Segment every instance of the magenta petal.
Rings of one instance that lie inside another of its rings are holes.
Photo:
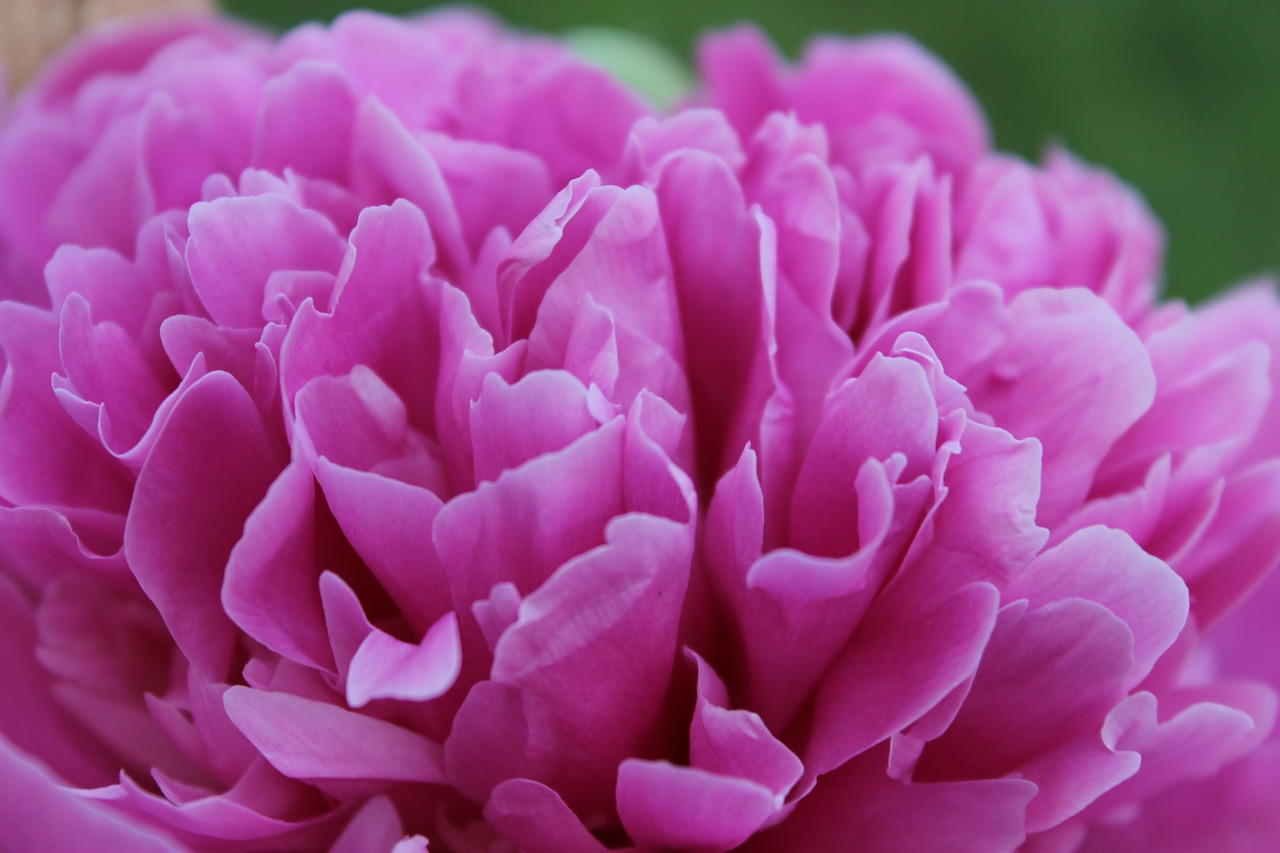
[[[553,282],[579,255],[604,217],[622,195],[617,187],[601,187],[601,179],[595,171],[588,171],[567,184],[525,228],[514,240],[498,268],[499,315],[506,338],[512,340],[527,339],[535,323],[540,306]]]
[[[641,101],[610,74],[567,57],[556,57],[522,79],[521,85],[510,87],[490,86],[482,79],[475,79],[462,97],[479,101],[468,113],[462,134],[483,140],[498,142],[533,153],[547,165],[554,185],[561,186],[593,165],[609,167],[619,161],[632,125],[649,111]]]
[[[1099,729],[1108,712],[1124,697],[1124,685],[1133,664],[1133,635],[1123,621],[1101,605],[1079,598],[1066,598],[1024,612],[1017,603],[1002,610],[969,695],[948,730],[927,747],[918,770],[920,778],[956,778],[993,777],[1014,771],[1021,763]]]
[[[738,458],[747,442],[755,438],[760,413],[775,384],[769,353],[771,333],[767,319],[775,299],[775,269],[767,262],[774,245],[771,225],[748,209],[740,187],[726,164],[708,154],[689,150],[668,160],[658,181],[658,203],[670,248],[680,315],[686,341],[686,359],[695,423],[701,423],[696,436],[700,483],[710,484]],[[713,230],[701,226],[711,216],[722,223]]]
[[[783,107],[783,77],[780,57],[767,37],[753,26],[741,25],[727,31],[712,34],[700,41],[698,52],[698,66],[717,107],[721,109],[741,134],[749,134],[771,113]]]
[[[911,40],[893,35],[853,40],[829,37],[816,40],[806,50],[802,65],[794,81],[790,105],[804,122],[822,121],[833,136],[833,149],[864,158],[912,160],[925,153],[947,171],[961,170],[986,151],[988,136],[985,119],[971,95],[946,67]]]
[[[227,615],[244,631],[273,650],[318,669],[331,670],[333,666],[323,619],[318,585],[321,561],[331,557],[317,546],[316,482],[307,466],[295,461],[282,472],[246,521],[243,535],[229,556],[220,599]]]
[[[507,840],[515,844],[526,853],[605,853],[607,848],[593,836],[553,790],[538,782],[526,779],[511,779],[496,787],[484,809],[484,817],[499,830]]]
[[[1268,508],[1275,506],[1280,497],[1280,462],[1269,460],[1246,471],[1227,482],[1216,515],[1199,543],[1178,567],[1189,579],[1197,621],[1206,628],[1214,626],[1261,583],[1265,582],[1280,562],[1280,523]],[[1229,627],[1230,621],[1223,623],[1227,632],[1258,631],[1258,626],[1246,618]]]
[[[692,767],[720,775],[740,778],[762,785],[775,795],[776,807],[803,774],[803,766],[798,758],[771,733],[759,715],[745,709],[729,709],[727,691],[718,677],[706,662],[694,653],[686,652],[695,662],[698,670],[697,703],[690,732],[690,763]]]
[[[16,751],[4,738],[0,737],[0,826],[4,827],[4,846],[15,851],[46,851],[50,853],[72,853],[83,850],[87,842],[102,853],[174,853],[183,849],[162,831],[147,827],[110,807],[103,807],[77,795],[75,791],[56,781],[40,764]]]
[[[1041,446],[1033,439],[1017,440],[1006,431],[965,418],[959,437],[959,452],[948,457],[938,454],[946,467],[933,476],[942,481],[944,498],[932,513],[932,538],[920,537],[912,547],[922,547],[919,560],[909,564],[893,583],[910,586],[919,606],[934,603],[970,581],[987,581],[1002,587],[1025,571],[1048,537],[1048,531],[1037,523],[1041,483]]]
[[[351,546],[381,584],[415,630],[425,630],[451,603],[449,592],[431,537],[431,525],[441,506],[439,498],[427,490],[381,475],[349,469],[321,459],[317,465],[316,476],[335,519]]]
[[[904,617],[890,601],[874,606],[844,653],[837,660],[816,694],[811,740],[804,760],[809,778],[836,767],[919,718],[975,671],[995,623],[999,597],[995,588],[982,582],[966,586],[925,614],[909,619],[920,628],[904,635],[899,629]]]
[[[137,347],[121,327],[111,322],[93,323],[90,305],[80,295],[72,293],[63,303],[59,336],[59,345],[68,386],[84,401],[101,404],[96,431],[110,451],[123,451],[136,443],[146,431],[167,390]],[[55,387],[61,385],[62,377],[57,377]]]
[[[926,784],[897,782],[884,775],[882,764],[864,759],[821,778],[816,789],[801,801],[789,819],[746,848],[756,853],[777,850],[813,851],[846,849],[850,839],[856,839],[859,849],[972,853],[1018,849],[1025,838],[1025,809],[1038,790],[1030,781],[1012,778]]]
[[[235,629],[223,610],[220,597],[224,568],[247,518],[264,494],[280,464],[279,450],[247,393],[226,373],[212,373],[193,384],[174,409],[140,475],[124,532],[125,553],[141,585],[164,617],[172,635],[188,659],[216,679],[226,675],[235,642]]]
[[[405,643],[375,628],[363,641],[349,664],[346,693],[350,707],[359,708],[376,698],[392,698],[413,701],[421,701],[439,697],[452,686],[459,673],[461,652],[456,616],[451,612],[441,617],[418,644]]]
[[[1269,732],[1275,720],[1277,703],[1274,693],[1261,685],[1228,683],[1190,691],[1190,695],[1171,697],[1174,701],[1160,702],[1150,693],[1139,693],[1129,698],[1110,714],[1102,731],[1104,742],[1116,749],[1132,750],[1142,755],[1142,765],[1137,774],[1108,795],[1101,806],[1130,802],[1148,797],[1180,781],[1207,777],[1255,747]]]
[[[444,750],[452,783],[475,800],[485,801],[495,786],[508,778],[530,778],[551,785],[572,808],[613,810],[610,786],[619,761],[652,748],[674,662],[679,613],[688,578],[692,533],[687,525],[633,513],[610,523],[607,544],[570,561],[520,604],[519,620],[503,634],[496,648],[491,681],[478,683],[460,709]]]
[[[350,238],[350,245],[332,297],[332,314],[322,313],[328,308],[305,301],[292,321],[281,348],[281,384],[286,406],[291,409],[295,395],[315,376],[348,375],[356,365],[364,365],[400,396],[409,412],[409,423],[429,431],[435,422],[435,401],[431,395],[439,362],[440,336],[423,334],[422,329],[438,327],[443,285],[424,281],[424,273],[435,257],[435,247],[422,211],[402,199],[387,207],[365,207]]]
[[[527,594],[540,586],[565,561],[603,543],[605,523],[624,510],[621,493],[621,459],[624,422],[620,417],[554,454],[543,456],[446,504],[433,523],[433,536],[452,592],[455,608],[462,612],[473,602],[487,597],[496,583],[512,581],[520,593]]]
[[[1074,742],[1024,764],[1019,772],[1022,777],[1039,785],[1040,791],[1027,807],[1027,828],[1029,832],[1040,832],[1063,823],[1133,776],[1146,761],[1146,756],[1135,750],[1113,748],[1092,732]]]
[[[893,488],[881,463],[869,459],[860,469],[854,483],[858,501],[857,515],[845,521],[860,528],[860,550],[841,558],[818,557],[788,548],[771,551],[751,566],[745,577],[745,598],[738,615],[746,661],[745,698],[773,726],[781,731],[801,706],[855,630],[880,589],[905,536],[914,532],[920,495],[929,487],[922,479],[910,485],[920,488]],[[806,654],[797,659],[795,648],[806,648]]]
[[[938,408],[922,367],[907,358],[886,358],[876,355],[860,375],[830,396],[797,481],[791,507],[790,544],[815,555],[837,557],[853,553],[859,542],[857,496],[849,473],[859,470],[867,459],[886,461],[893,453],[905,454],[907,465],[902,478],[908,480],[930,471],[937,446]]]
[[[1044,449],[1044,489],[1036,516],[1042,524],[1056,524],[1088,494],[1094,475],[1113,443],[1149,409],[1155,393],[1155,380],[1150,361],[1141,341],[1106,304],[1089,292],[1037,290],[1018,295],[1009,308],[1014,330],[997,355],[980,369],[979,375],[952,374],[968,388],[975,407],[1018,438],[1038,438]],[[950,352],[937,349],[945,365]]]
[[[263,320],[262,303],[268,277],[277,269],[336,271],[343,258],[343,244],[328,218],[300,207],[279,194],[225,199],[193,205],[189,215],[190,238],[186,250],[192,283],[213,320],[223,326],[260,326]]]
[[[1026,596],[1034,607],[1068,597],[1080,597],[1102,604],[1126,623],[1133,635],[1134,666],[1125,683],[1130,688],[1141,682],[1159,657],[1169,648],[1185,624],[1189,606],[1185,584],[1168,566],[1143,551],[1124,533],[1100,527],[1092,527],[1078,532],[1034,560],[1024,575],[1005,592],[1007,601]]]
[[[133,586],[132,576],[120,550],[124,523],[123,516],[89,510],[68,510],[61,512],[48,509],[28,507],[14,508],[0,507],[0,561],[11,578],[33,589],[39,589],[50,581],[48,566],[53,565],[72,567],[121,587]]]
[[[68,783],[85,786],[106,784],[112,779],[115,769],[114,757],[59,704],[53,691],[55,678],[37,659],[37,626],[34,612],[24,595],[0,574],[0,676],[8,686],[5,701],[0,707],[0,741],[38,757],[43,765]]]
[[[698,149],[714,154],[738,170],[746,159],[740,138],[723,113],[716,109],[693,107],[662,118],[647,116],[637,121],[631,129],[625,154],[626,171],[634,177],[635,181],[622,181],[621,184],[642,182],[645,177],[658,168],[665,158],[686,149]]]
[[[300,784],[284,778],[260,757],[228,791],[220,794],[180,784],[156,772],[156,782],[163,788],[160,795],[142,788],[128,776],[123,776],[119,785],[87,792],[84,796],[113,804],[123,811],[164,827],[189,845],[207,844],[208,840],[240,842],[267,840],[275,850],[314,850],[322,840],[332,835],[333,813],[312,816],[306,813],[315,806],[314,793]],[[295,814],[302,812],[302,817],[271,815],[259,811],[268,801],[300,797],[306,799],[311,801],[291,803]]]
[[[444,495],[449,493],[447,478],[439,461],[438,452],[427,439],[410,427],[405,403],[375,372],[363,365],[356,365],[346,377],[316,377],[300,390],[295,399],[297,419],[295,428],[301,454],[318,472],[321,458],[346,468],[383,475]]]
[[[84,157],[69,173],[46,212],[44,225],[57,241],[112,248],[120,252],[128,252],[133,246],[133,235],[141,220],[154,211],[146,209],[146,199],[138,191],[142,158],[137,156],[138,132],[142,117],[141,112],[122,116],[99,130],[100,135],[85,153]],[[100,204],[118,212],[117,216],[105,217],[93,214]]]
[[[657,385],[650,362],[662,363],[663,356],[677,363],[683,354],[676,295],[672,279],[671,261],[658,204],[651,189],[634,186],[620,193],[613,187],[589,192],[564,226],[564,236],[545,259],[515,281],[514,308],[521,308],[527,297],[546,290],[529,333],[531,366],[556,366],[582,344],[573,338],[583,336],[582,325],[600,325],[584,322],[582,315],[587,302],[602,309],[613,322],[623,374],[638,374],[630,381],[664,394],[667,390]],[[527,233],[517,242],[522,252],[538,249]],[[503,270],[505,278],[520,269],[512,265]]]
[[[223,700],[233,721],[274,767],[287,776],[321,786],[340,781],[388,782],[393,781],[437,783],[444,781],[439,746],[411,731],[373,717],[285,693],[274,693],[243,687],[231,687]]]
[[[328,853],[369,853],[373,851],[388,851],[403,837],[403,828],[395,806],[390,799],[384,796],[377,796],[368,800],[351,819],[338,837],[329,848]]]
[[[427,150],[412,135],[395,115],[376,99],[370,98],[362,102],[358,110],[353,139],[354,181],[358,188],[362,182],[377,186],[388,200],[403,199],[423,211],[431,225],[433,244],[439,243],[442,256],[456,265],[465,266],[469,256],[462,233],[462,225],[439,166]]]
[[[89,506],[123,512],[129,501],[128,473],[100,447],[100,443],[67,418],[56,398],[49,393],[50,377],[61,369],[57,348],[57,320],[52,314],[17,303],[0,301],[0,347],[5,361],[0,397],[0,496],[18,506]]]
[[[472,606],[472,611],[479,629],[491,651],[495,648],[503,633],[517,621],[521,597],[514,584],[507,582],[495,584],[488,599],[476,601]]]
[[[327,571],[320,576],[319,587],[329,641],[338,674],[336,689],[344,693],[348,668],[353,657],[373,628],[366,615],[359,597],[345,581],[335,573]]]
[[[254,166],[279,173],[288,168],[309,176],[337,180],[345,179],[350,157],[350,137],[356,111],[356,100],[342,70],[336,66],[303,60],[264,86],[258,117],[253,159]]]
[[[429,133],[419,139],[435,161],[451,193],[468,245],[477,251],[487,235],[495,228],[504,228],[511,233],[518,233],[555,193],[545,164],[528,153],[500,146],[453,138],[445,134]]]
[[[619,816],[629,835],[640,844],[664,848],[688,849],[718,853],[738,846],[755,832],[775,809],[774,795],[768,788],[748,780],[670,764],[630,759],[622,763],[618,770],[617,797]]]
[[[1140,813],[1128,816],[1130,820],[1112,825],[1094,825],[1080,850],[1090,853],[1108,853],[1119,850],[1159,850],[1163,853],[1200,853],[1207,850],[1266,851],[1280,835],[1280,815],[1273,806],[1280,791],[1280,743],[1273,742],[1222,769],[1210,777],[1181,784],[1144,802]]]
[[[533,458],[562,449],[583,435],[598,427],[599,422],[589,406],[587,390],[577,378],[563,371],[540,371],[529,375],[513,385],[506,385],[496,376],[487,377],[480,397],[471,407],[471,427],[476,483],[494,480],[504,471],[516,468]]]

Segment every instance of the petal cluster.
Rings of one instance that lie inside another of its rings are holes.
[[[94,35],[53,66],[0,119],[0,518],[0,825],[25,849],[182,850],[609,851],[1257,849],[1278,838],[1276,614],[1280,549],[1280,303],[1269,283],[1241,288],[1202,308],[1158,302],[1162,231],[1133,191],[1059,150],[1037,166],[993,152],[981,110],[945,66],[906,38],[818,39],[792,67],[749,27],[707,36],[700,49],[701,89],[665,115],[552,40],[515,33],[468,12],[403,21],[359,12],[273,38],[214,20],[159,21]]]

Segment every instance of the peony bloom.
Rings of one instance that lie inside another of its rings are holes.
[[[15,849],[100,850],[558,851],[1259,849],[1280,840],[1275,611],[1280,601],[1280,398],[1280,302],[1261,282],[1197,309],[1157,301],[1162,232],[1133,192],[1060,151],[1039,167],[992,152],[981,111],[945,67],[907,39],[820,40],[791,68],[750,28],[709,36],[700,51],[702,85],[678,112],[661,113],[557,44],[454,11],[405,22],[358,12],[273,39],[215,20],[153,22],[83,40],[9,106],[0,130],[0,645],[0,826]]]

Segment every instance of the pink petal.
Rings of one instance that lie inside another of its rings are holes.
[[[439,245],[442,257],[456,268],[465,268],[470,257],[463,238],[461,221],[440,168],[427,149],[416,139],[393,113],[375,99],[369,98],[360,104],[353,133],[353,185],[361,195],[391,201],[402,199],[421,209],[430,225],[433,245]]]
[[[0,303],[0,348],[4,352],[5,370],[0,396],[0,495],[16,506],[88,506],[122,513],[128,505],[130,490],[126,471],[102,449],[98,441],[69,420],[55,397],[49,393],[50,376],[60,370],[57,348],[57,320],[49,314],[16,302]]]
[[[775,795],[775,810],[804,772],[799,758],[771,733],[759,715],[744,709],[730,709],[725,686],[708,664],[693,652],[686,651],[686,655],[694,660],[697,667],[697,703],[690,731],[690,767],[723,776],[743,779],[762,785]]]
[[[681,318],[686,344],[686,366],[693,403],[693,420],[700,425],[695,436],[699,483],[710,485],[738,458],[747,442],[754,439],[761,410],[775,386],[769,351],[772,337],[767,321],[775,301],[775,271],[768,261],[775,245],[770,226],[747,209],[741,188],[725,163],[707,154],[690,150],[668,160],[658,181],[658,203],[670,249]],[[701,226],[711,216],[721,225],[713,230]]]
[[[356,100],[342,70],[332,65],[304,60],[265,84],[259,109],[253,158],[253,166],[283,174],[286,167],[309,176],[339,181],[346,177],[350,155],[350,138],[356,112]]]
[[[336,271],[342,260],[343,245],[329,220],[319,214],[302,208],[278,194],[225,199],[193,205],[189,214],[190,237],[186,254],[193,284],[212,319],[221,326],[261,326],[263,296],[269,274],[280,269]]]
[[[1143,800],[1181,781],[1207,777],[1253,749],[1266,738],[1276,719],[1277,700],[1273,691],[1261,685],[1225,683],[1190,690],[1160,702],[1150,693],[1137,693],[1111,712],[1102,731],[1104,742],[1116,749],[1132,750],[1142,755],[1142,766],[1133,777],[1107,795],[1098,807],[1104,811],[1109,806]]]
[[[977,583],[966,586],[925,614],[909,619],[919,629],[904,633],[901,604],[885,599],[874,606],[843,654],[839,656],[816,693],[811,740],[805,757],[806,775],[810,778],[836,767],[919,718],[976,670],[997,619],[998,592],[988,584]]]
[[[1074,738],[1099,730],[1108,712],[1123,698],[1125,681],[1133,664],[1133,636],[1123,621],[1099,604],[1071,597],[1023,612],[1020,605],[1011,605],[1002,610],[967,699],[945,734],[927,746],[915,778],[940,779],[996,777],[1015,770],[1020,763],[1052,750]]]
[[[562,371],[539,371],[525,377],[514,385],[506,385],[496,376],[487,377],[480,398],[473,404],[471,412],[471,430],[477,482],[496,480],[504,471],[516,468],[537,457],[560,450],[599,426],[599,421],[589,407],[587,390],[574,376]]]
[[[484,811],[485,819],[501,832],[505,838],[527,853],[605,853],[606,847],[593,836],[553,790],[538,782],[526,779],[511,779],[495,787]]]
[[[0,576],[0,666],[0,677],[9,685],[5,701],[0,707],[0,741],[37,757],[50,772],[73,784],[87,786],[106,784],[111,780],[118,765],[111,754],[56,701],[53,691],[55,678],[37,659],[37,626],[33,609],[24,596],[6,577]]]
[[[625,510],[620,492],[623,420],[618,418],[556,453],[537,458],[526,465],[449,502],[434,519],[433,537],[451,588],[456,609],[463,611],[473,602],[487,597],[494,584],[510,580],[523,595],[533,591],[567,560],[603,543],[607,520]]]
[[[897,782],[884,775],[882,762],[862,759],[821,778],[816,789],[798,804],[791,817],[747,846],[748,851],[789,850],[843,850],[852,838],[867,849],[946,851],[950,853],[984,853],[988,851],[1017,849],[1025,837],[1024,812],[1038,789],[1031,782],[1013,778],[926,784]]]
[[[427,133],[418,138],[435,161],[454,201],[467,244],[477,250],[487,235],[495,228],[503,228],[513,234],[520,232],[554,194],[547,167],[540,159],[527,153],[498,145],[487,144],[456,138],[440,133]]]
[[[243,687],[231,687],[223,699],[233,721],[281,774],[325,788],[326,783],[346,781],[376,783],[397,781],[435,783],[444,781],[439,746],[407,729],[338,707],[283,693],[274,693]]]
[[[1144,552],[1125,534],[1102,527],[1092,527],[1075,533],[1065,541],[1036,558],[1021,577],[1004,593],[1007,600],[1027,597],[1033,608],[1061,599],[1079,597],[1101,604],[1126,623],[1133,635],[1134,666],[1127,679],[1126,686],[1132,688],[1144,679],[1157,659],[1172,645],[1186,621],[1189,605],[1185,584],[1162,562]]]
[[[767,36],[753,26],[741,25],[734,28],[709,35],[698,44],[698,64],[701,77],[705,80],[717,107],[723,111],[740,134],[749,134],[771,113],[783,107],[784,88],[780,57]]]
[[[343,552],[336,549],[340,534],[317,506],[315,481],[307,466],[295,461],[281,473],[245,522],[243,535],[228,558],[220,599],[226,615],[245,632],[274,651],[318,669],[333,670],[318,585],[322,564],[332,566]]]
[[[1150,407],[1156,387],[1149,360],[1139,338],[1099,299],[1082,291],[1036,291],[1020,294],[1008,309],[1015,328],[997,355],[974,375],[948,372],[967,386],[974,406],[1016,437],[1036,437],[1044,447],[1044,489],[1036,516],[1042,524],[1054,524],[1081,501],[1090,489],[1092,477],[1113,443]],[[948,364],[948,350],[937,348],[944,364]]]
[[[848,472],[858,471],[866,460],[886,461],[893,453],[905,454],[907,465],[902,478],[907,481],[930,470],[937,445],[938,412],[933,393],[919,364],[904,358],[887,359],[876,356],[862,373],[831,395],[799,475],[791,505],[790,544],[813,555],[833,557],[847,556],[857,550],[860,541],[858,499]]]
[[[456,616],[448,612],[429,630],[418,644],[405,643],[375,628],[364,640],[349,664],[346,693],[351,708],[359,708],[376,698],[391,698],[412,701],[422,701],[439,697],[451,687],[459,674],[461,653]]]
[[[39,589],[51,581],[49,566],[66,566],[124,588],[132,587],[134,582],[121,550],[124,518],[119,515],[88,510],[54,510],[29,507],[0,507],[0,561],[10,578],[32,589]]]
[[[314,850],[333,834],[334,812],[315,814],[315,793],[295,782],[284,778],[259,757],[235,786],[222,795],[196,789],[182,792],[192,796],[179,798],[176,782],[156,773],[157,783],[170,790],[159,795],[142,788],[128,776],[122,776],[120,784],[83,793],[87,798],[103,801],[152,825],[159,825],[188,845],[208,844],[210,839],[217,841],[244,842],[267,840],[273,850]],[[286,818],[258,811],[270,800],[279,801],[293,798],[293,814]]]
[[[125,529],[125,553],[140,584],[160,611],[181,651],[197,666],[216,679],[226,674],[235,643],[235,628],[223,610],[220,593],[225,566],[247,518],[264,494],[280,464],[279,450],[247,393],[226,373],[212,373],[193,384],[174,409],[140,475]]]
[[[375,796],[367,801],[351,819],[338,837],[328,849],[328,853],[367,853],[374,850],[389,851],[403,835],[403,828],[395,806],[387,796]]]
[[[611,784],[619,761],[652,748],[673,666],[680,609],[687,581],[692,544],[689,526],[634,513],[610,523],[607,544],[567,563],[521,603],[518,622],[504,633],[496,648],[491,680],[475,686],[460,709],[445,748],[446,763],[452,783],[471,798],[483,801],[506,778],[528,778],[543,782],[558,792],[572,808],[612,810]]]
[[[37,762],[14,749],[6,739],[0,737],[0,825],[4,826],[5,845],[14,850],[47,851],[51,853],[72,853],[83,850],[87,839],[103,853],[158,853],[183,849],[165,833],[144,825],[113,809],[92,803],[58,782]]]
[[[713,853],[735,848],[752,835],[775,809],[774,796],[767,788],[748,780],[660,762],[628,759],[618,769],[617,796],[619,815],[630,837],[642,845],[664,848],[688,849]]]
[[[875,157],[908,160],[927,154],[945,171],[959,171],[986,151],[989,136],[980,108],[950,70],[915,43],[900,36],[879,36],[855,40],[826,37],[810,43],[793,84],[790,105],[803,121],[825,123],[833,137],[833,148],[856,163]]]

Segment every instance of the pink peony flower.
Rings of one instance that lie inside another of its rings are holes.
[[[979,108],[943,65],[901,37],[817,41],[793,69],[752,29],[713,34],[701,46],[702,88],[683,110],[663,115],[558,45],[461,12],[403,21],[356,13],[272,39],[216,20],[154,22],[84,40],[7,108],[0,132],[0,580],[0,826],[14,849],[117,850],[543,851],[1262,849],[1280,839],[1275,630],[1280,542],[1280,305],[1270,284],[1240,289],[1201,309],[1157,302],[1162,233],[1133,192],[1058,151],[1041,168],[992,152]]]

